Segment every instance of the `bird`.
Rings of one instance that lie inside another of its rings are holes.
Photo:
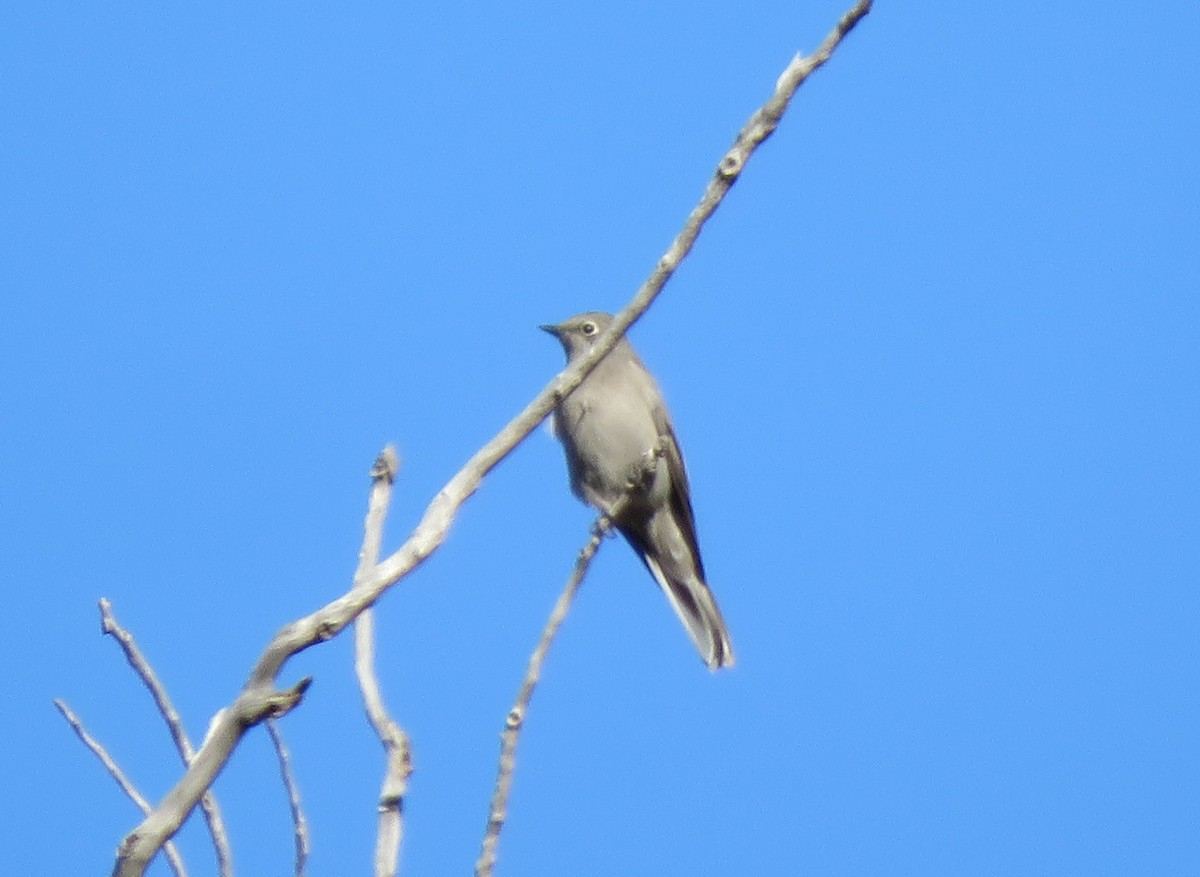
[[[687,472],[669,412],[656,382],[628,341],[623,337],[571,393],[556,404],[553,428],[564,449],[572,491],[580,499],[607,516],[648,569],[679,618],[705,664],[713,671],[733,666],[734,654],[727,626],[706,579],[698,543]],[[569,364],[585,354],[614,319],[607,313],[597,311],[580,314],[559,323],[539,326],[560,341]]]

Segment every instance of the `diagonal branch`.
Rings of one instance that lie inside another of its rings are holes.
[[[149,813],[151,809],[149,802],[145,799],[127,777],[101,743],[91,736],[77,716],[63,700],[56,699],[52,702],[83,744],[87,748],[95,755],[121,789],[143,813]],[[187,877],[186,868],[174,843],[168,841],[163,848],[172,869],[178,877]]]
[[[141,877],[151,857],[176,831],[221,770],[248,728],[265,718],[276,695],[274,682],[288,660],[299,652],[336,635],[398,581],[421,565],[444,541],[457,510],[479,488],[483,478],[565,398],[604,357],[661,292],[741,172],[753,151],[773,132],[800,83],[826,62],[843,37],[870,11],[871,0],[859,0],[811,58],[795,58],[780,77],[773,95],[750,119],[720,163],[699,204],[630,303],[617,316],[586,354],[564,369],[529,404],[467,462],[436,495],[406,543],[377,566],[371,576],[318,611],[284,626],[267,646],[235,701],[214,716],[202,747],[181,780],[156,807],[120,844],[113,872],[116,877]]]
[[[579,553],[573,570],[547,621],[537,646],[531,656],[524,679],[513,707],[508,714],[501,738],[501,753],[498,766],[496,783],[490,805],[488,818],[479,858],[475,866],[475,877],[492,877],[500,834],[507,818],[507,804],[511,789],[516,760],[516,749],[535,687],[539,681],[543,663],[554,640],[604,538],[612,528],[612,520],[620,514],[621,501],[607,514],[599,517],[594,525],[590,539]]]
[[[630,478],[624,495],[597,518],[588,541],[579,553],[572,572],[548,619],[538,643],[531,657],[517,698],[507,717],[504,731],[501,735],[501,750],[495,787],[492,798],[480,856],[475,867],[475,877],[492,877],[499,837],[507,817],[507,803],[511,788],[517,746],[534,690],[540,679],[542,665],[554,640],[602,542],[642,485],[649,483],[663,453],[662,445],[646,453],[639,470]]]
[[[412,771],[409,739],[401,727],[391,718],[385,706],[375,670],[374,651],[374,618],[372,609],[368,608],[359,615],[355,623],[355,668],[368,720],[386,751],[386,767],[378,805],[379,818],[374,861],[374,877],[393,877],[397,873],[399,852],[403,836],[403,804],[407,789],[407,781]],[[364,538],[355,579],[357,585],[369,577],[378,560],[384,523],[399,462],[394,448],[390,444],[381,453],[372,469],[373,484],[364,529]]]
[[[121,648],[128,663],[149,691],[166,724],[185,766],[190,764],[195,755],[195,750],[183,725],[182,719],[154,670],[136,643],[131,633],[120,625],[115,618],[110,601],[103,597],[99,602],[102,633],[113,637]],[[200,804],[213,844],[221,877],[233,877],[232,855],[226,827],[214,793],[208,789],[200,798]]]

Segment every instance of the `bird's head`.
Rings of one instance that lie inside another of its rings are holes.
[[[562,345],[569,361],[573,360],[591,348],[597,338],[612,323],[612,315],[602,312],[588,312],[570,318],[558,324],[549,324],[540,326],[541,329],[556,337]]]

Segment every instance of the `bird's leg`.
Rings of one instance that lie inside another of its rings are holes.
[[[627,493],[608,506],[597,518],[593,523],[591,530],[592,535],[598,539],[613,535],[613,529],[617,519],[624,511],[631,501],[631,494]]]
[[[611,524],[616,523],[630,506],[639,507],[643,504],[640,499],[650,491],[660,458],[664,456],[668,446],[666,437],[661,437],[655,447],[647,451],[638,462],[630,468],[624,491],[614,503],[602,502],[599,497],[589,497],[589,501],[602,512],[593,529],[593,534],[599,536],[605,535],[605,531]]]

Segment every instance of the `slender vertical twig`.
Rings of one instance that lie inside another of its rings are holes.
[[[475,872],[476,877],[490,877],[493,871],[500,834],[507,818],[507,804],[511,789],[516,761],[516,749],[533,693],[540,678],[542,666],[551,645],[580,587],[592,560],[611,524],[609,518],[601,517],[597,521],[589,540],[578,555],[574,569],[553,608],[537,645],[529,660],[527,670],[514,705],[508,714],[501,736],[501,748],[496,781],[489,809],[489,815]]]
[[[294,860],[294,869],[295,877],[304,877],[309,851],[309,835],[307,821],[302,808],[298,786],[291,768],[290,754],[275,720],[267,718],[265,725],[277,755],[282,780],[288,799],[293,825],[295,855]]]
[[[591,563],[603,540],[640,487],[648,482],[662,454],[660,447],[646,453],[639,473],[630,480],[625,494],[595,521],[588,541],[580,551],[571,574],[552,610],[533,653],[513,707],[508,714],[501,736],[501,752],[498,764],[497,777],[489,809],[489,815],[475,872],[476,877],[492,877],[500,834],[507,818],[507,804],[511,789],[516,761],[516,750],[529,706],[548,652],[590,567]]]
[[[399,852],[403,837],[403,803],[411,770],[411,751],[408,736],[389,714],[384,703],[375,668],[373,609],[367,608],[355,620],[355,668],[368,720],[385,749],[385,770],[378,805],[379,817],[374,858],[374,877],[394,877],[398,870]],[[395,449],[389,445],[381,452],[372,469],[372,487],[364,528],[364,537],[355,579],[357,587],[368,578],[377,563],[382,543],[382,532],[399,463]]]

